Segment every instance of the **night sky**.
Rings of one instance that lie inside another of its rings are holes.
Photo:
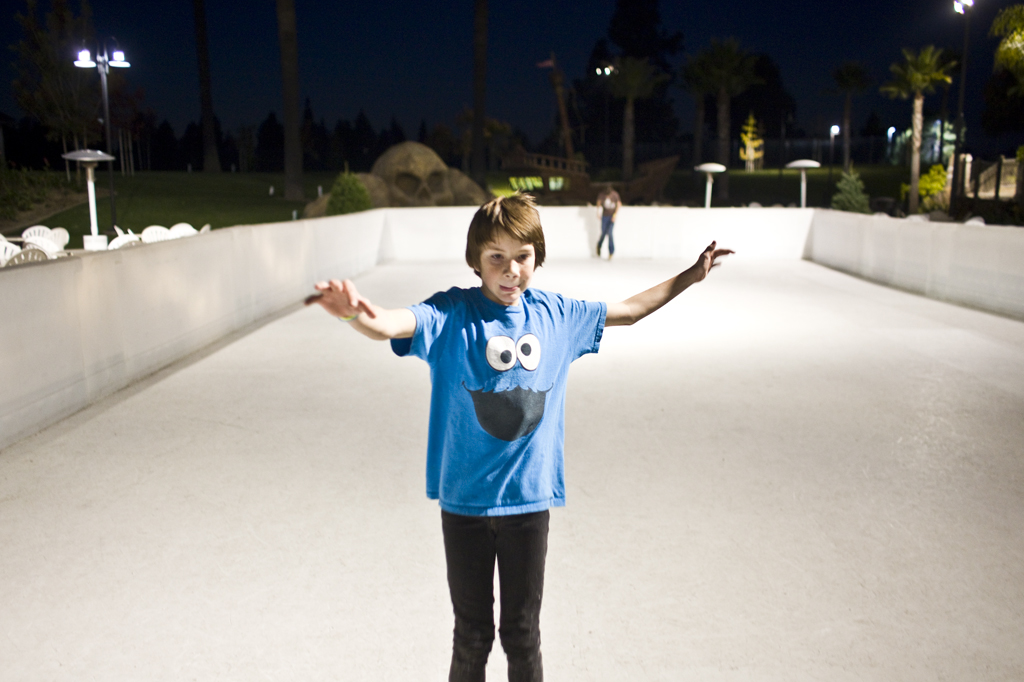
[[[412,139],[421,122],[454,124],[455,116],[471,102],[473,0],[423,1],[318,2],[296,0],[302,96],[310,98],[315,116],[332,128],[337,118],[353,119],[362,108],[376,129],[388,126],[393,115]],[[855,100],[855,131],[875,109],[886,126],[909,127],[910,102],[891,101],[879,94],[876,86],[888,78],[888,65],[901,58],[900,48],[930,45],[962,50],[964,18],[953,11],[952,0],[734,0],[727,2],[676,2],[662,0],[662,28],[684,33],[684,53],[698,52],[714,37],[737,37],[748,50],[770,54],[780,68],[785,87],[797,100],[797,124],[813,134],[841,121],[842,101],[832,90],[831,71],[845,59],[865,62],[876,85]],[[534,143],[550,132],[556,111],[547,72],[534,66],[554,51],[569,80],[581,77],[596,40],[606,35],[615,0],[576,1],[554,0],[544,3],[492,2],[490,6],[487,114],[523,129]],[[187,123],[200,118],[192,3],[185,0],[174,2],[91,0],[97,35],[116,37],[131,63],[130,84],[145,89],[147,103],[181,135]],[[260,123],[271,110],[281,115],[280,66],[274,1],[206,1],[215,113],[226,131]],[[982,88],[991,71],[995,43],[987,34],[996,12],[1011,1],[977,0],[971,20],[967,107],[968,136],[972,144],[996,150],[996,141],[984,139],[979,127]],[[1,71],[0,111],[20,118],[10,87],[13,54],[8,52]],[[672,92],[683,133],[691,130],[694,102],[678,88]],[[9,46],[19,38],[20,28],[7,18],[0,29],[2,43]],[[938,110],[937,94],[926,105]],[[23,0],[4,5],[23,9]],[[949,106],[955,109],[955,88]]]

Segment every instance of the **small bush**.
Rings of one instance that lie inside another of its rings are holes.
[[[871,213],[868,195],[864,191],[864,184],[857,173],[852,170],[848,173],[844,172],[837,185],[837,193],[833,196],[831,204],[832,209],[861,213]]]
[[[326,215],[340,215],[372,209],[372,203],[367,189],[354,173],[340,173],[332,188],[330,197],[326,207]]]
[[[45,171],[14,170],[0,167],[0,219],[14,219],[20,211],[26,211],[47,199],[51,191],[56,190],[65,193],[74,192],[76,188],[73,183],[69,183],[61,172]]]

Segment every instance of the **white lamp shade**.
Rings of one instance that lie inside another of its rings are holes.
[[[724,172],[728,169],[723,165],[718,163],[714,163],[708,162],[695,167],[695,170],[699,172],[712,173],[719,173]]]

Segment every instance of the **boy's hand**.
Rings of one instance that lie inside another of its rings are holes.
[[[716,241],[713,241],[704,251],[691,269],[695,276],[695,282],[701,281],[705,278],[712,268],[721,264],[715,260],[726,255],[735,253],[733,250],[716,248]]]
[[[375,318],[376,314],[369,300],[359,294],[351,280],[340,281],[336,280],[317,282],[314,287],[320,293],[309,296],[305,301],[306,305],[318,303],[329,313],[337,317],[351,317],[364,311],[370,318]]]

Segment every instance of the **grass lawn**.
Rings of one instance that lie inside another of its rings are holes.
[[[213,174],[173,172],[142,172],[132,178],[115,175],[118,226],[139,233],[147,226],[155,224],[168,227],[179,222],[188,222],[198,229],[208,222],[215,229],[234,225],[266,223],[290,220],[294,210],[300,213],[306,204],[282,199],[284,181],[283,174],[262,173],[234,174]],[[799,171],[766,170],[749,173],[733,169],[730,174],[730,198],[726,203],[713,197],[713,205],[743,205],[756,201],[763,205],[799,203]],[[898,197],[900,184],[908,180],[908,169],[890,166],[862,166],[857,169],[865,183],[868,195]],[[665,190],[666,200],[678,204],[703,205],[704,176],[688,170],[677,170]],[[83,235],[89,232],[88,205],[81,205],[40,221],[50,227],[63,226],[71,233],[70,248],[81,248]],[[838,168],[833,173],[833,184],[829,191],[828,168],[808,171],[808,206],[828,206],[840,175]],[[316,198],[318,184],[328,192],[337,174],[333,172],[303,174],[306,201]],[[109,201],[101,197],[97,202],[99,231],[110,234]],[[497,172],[487,178],[492,189],[507,188],[507,177]],[[100,172],[97,185],[106,188],[107,176]],[[271,184],[275,187],[275,196],[268,195]]]
[[[712,206],[728,205],[737,206],[757,202],[765,206],[799,204],[800,198],[800,171],[771,169],[751,172],[736,170],[729,170],[729,199],[724,201],[713,195]],[[909,169],[888,165],[856,166],[856,171],[865,185],[865,191],[870,197],[886,196],[898,199],[900,194],[900,183],[909,183]],[[665,191],[666,199],[674,203],[685,203],[689,205],[704,205],[705,174],[686,171],[675,171]],[[828,167],[807,171],[807,206],[812,207],[829,207],[835,187],[841,177],[841,168],[834,168],[830,184]]]
[[[800,204],[800,171],[784,170],[780,173],[778,169],[749,172],[734,169],[729,172],[730,197],[727,201],[712,197],[712,206],[739,206],[757,202],[765,206]],[[855,166],[865,186],[865,191],[870,197],[886,196],[899,199],[901,183],[909,183],[909,169],[890,165]],[[689,170],[675,170],[664,191],[667,203],[700,206],[704,203],[705,175]],[[807,206],[812,207],[829,207],[835,187],[841,177],[841,167],[834,168],[830,184],[828,167],[808,171]],[[506,174],[494,172],[488,174],[487,183],[493,194],[511,194]],[[618,169],[592,169],[592,177],[617,181],[621,175]]]
[[[117,225],[125,230],[130,229],[137,234],[153,223],[167,227],[185,221],[198,229],[208,223],[215,229],[234,225],[263,223],[290,220],[294,211],[302,212],[306,202],[286,201],[282,197],[284,190],[284,174],[262,173],[231,173],[213,174],[153,171],[138,173],[134,178],[115,175]],[[81,205],[41,221],[49,227],[63,226],[71,235],[70,248],[82,248],[82,235],[90,233],[88,205]],[[321,184],[328,193],[337,173],[303,173],[306,201],[317,198],[317,186]],[[101,233],[110,233],[110,203],[105,197],[97,200],[98,225]],[[98,173],[97,188],[106,188],[108,180],[105,173]],[[275,196],[269,196],[270,185],[275,186]]]

